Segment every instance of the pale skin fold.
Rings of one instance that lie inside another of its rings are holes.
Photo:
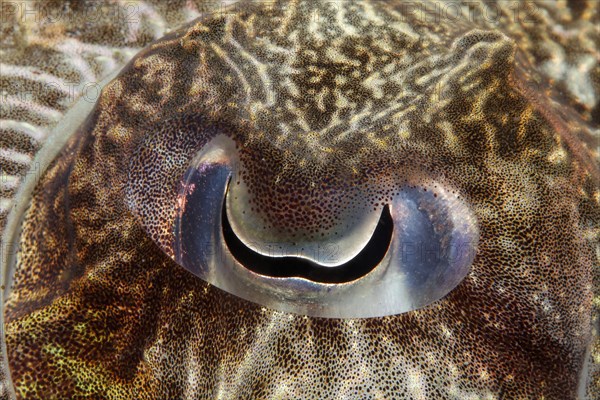
[[[0,164],[6,176],[25,176],[30,169],[15,154],[34,156],[45,136],[33,128],[51,126],[65,110],[65,93],[38,83],[49,76],[66,77],[69,64],[81,82],[119,67],[136,49],[148,45],[104,90],[90,116],[38,180],[23,221],[14,283],[5,307],[6,354],[15,394],[20,398],[232,398],[404,398],[493,399],[498,398],[591,399],[600,396],[600,343],[597,336],[600,197],[597,139],[599,94],[598,6],[594,1],[484,4],[473,1],[460,10],[454,2],[433,3],[434,14],[408,10],[401,2],[301,2],[257,4],[205,15],[152,44],[147,43],[202,11],[191,3],[162,5],[138,3],[139,23],[131,25],[119,18],[95,18],[95,32],[72,27],[85,19],[85,6],[71,7],[74,18],[44,25],[13,19],[3,26],[5,63],[1,81],[12,107],[3,107]],[[267,225],[310,225],[319,232],[321,222],[337,218],[325,191],[308,191],[327,177],[345,183],[359,178],[371,184],[373,203],[395,178],[419,185],[428,176],[457,192],[477,217],[481,237],[470,273],[459,286],[442,299],[422,309],[388,317],[364,319],[323,319],[274,311],[232,296],[191,275],[156,244],[171,243],[176,182],[167,177],[184,167],[163,154],[192,159],[207,134],[208,121],[234,140],[240,149],[255,203],[266,210],[262,215]],[[125,200],[132,158],[147,166],[147,201],[141,212],[133,213]],[[103,61],[81,68],[59,60],[74,58],[60,45],[81,43],[81,54],[106,52]],[[320,208],[301,207],[284,195],[290,190],[307,193],[306,202],[324,201]],[[1,187],[4,216],[16,189],[5,178]],[[15,104],[14,94],[30,89],[32,106]],[[11,65],[30,65],[29,76],[13,71]],[[143,228],[140,215],[153,221],[149,230]]]

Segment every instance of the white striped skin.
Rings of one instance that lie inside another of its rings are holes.
[[[346,362],[357,367],[353,372],[365,376],[362,380],[358,377],[346,379],[330,385],[330,394],[336,393],[340,396],[358,396],[353,391],[352,381],[367,382],[376,380],[378,374],[385,376],[380,370],[371,368],[373,364],[363,363],[368,358],[367,349],[363,346],[366,340],[381,340],[383,344],[379,343],[376,349],[395,349],[398,344],[392,341],[387,343],[386,330],[381,330],[379,336],[372,333],[367,325],[353,321],[343,321],[338,324],[312,321],[306,322],[298,318],[262,310],[260,312],[249,306],[245,308],[234,300],[226,299],[225,302],[234,308],[239,307],[241,311],[250,314],[256,313],[255,318],[260,321],[253,325],[249,322],[243,329],[254,334],[255,340],[249,342],[249,348],[244,352],[237,352],[232,348],[231,352],[232,357],[236,354],[242,358],[233,363],[223,361],[220,365],[224,370],[216,372],[217,380],[213,386],[213,394],[221,393],[225,396],[233,397],[251,394],[252,376],[257,381],[256,371],[261,367],[267,369],[270,363],[276,364],[278,359],[277,353],[271,346],[276,342],[287,336],[286,324],[286,320],[294,321],[287,323],[296,327],[306,326],[320,332],[322,336],[315,334],[315,338],[331,337],[323,332],[338,332],[333,337],[340,337],[340,343],[348,344],[355,351],[351,352],[340,352],[346,357]],[[440,395],[450,398],[466,398],[470,396],[475,398],[494,397],[499,395],[498,390],[499,384],[496,376],[490,377],[489,369],[484,367],[478,370],[478,378],[472,377],[472,386],[460,380],[452,381],[452,375],[464,357],[460,360],[447,356],[443,359],[438,359],[439,355],[435,349],[428,351],[425,345],[421,357],[438,366],[439,370],[443,372],[438,378],[433,378],[429,375],[423,373],[422,365],[425,361],[399,355],[391,359],[392,365],[408,377],[397,381],[404,387],[396,392],[415,397],[422,396],[436,396]],[[149,360],[149,365],[156,366],[155,374],[163,374],[162,382],[169,382],[169,367],[178,368],[177,371],[181,371],[181,366],[187,366],[182,370],[187,372],[188,384],[185,389],[190,397],[198,393],[196,385],[203,379],[197,375],[198,365],[202,365],[203,361],[198,352],[193,351],[193,347],[187,347],[188,354],[181,354],[167,351],[169,332],[166,331],[144,351],[144,357]],[[47,100],[40,97],[35,99],[39,106],[28,105],[24,108],[16,108],[17,114],[11,114],[7,120],[14,121],[31,121],[32,126],[42,128],[34,134],[37,138],[36,143],[43,139],[43,130],[52,124],[56,115]],[[18,140],[20,152],[5,152],[5,157],[0,163],[4,169],[12,171],[10,176],[24,176],[24,170],[15,162],[25,158],[21,154],[25,154],[30,159],[38,148],[28,143],[31,133],[31,128],[21,129],[21,125],[5,122],[3,126],[7,128],[10,135],[24,138]],[[343,370],[342,363],[331,362],[327,365],[315,363],[313,369],[315,374],[314,379],[309,377],[306,381],[300,381],[282,378],[274,381],[274,386],[270,387],[267,392],[270,397],[283,396],[301,396],[307,385],[316,382],[319,376],[328,376],[327,367],[336,370]],[[567,95],[574,99],[581,95],[583,104],[596,104],[597,100],[589,97],[590,91],[573,88],[572,93]],[[81,69],[82,64],[74,62],[68,69],[68,74],[89,78],[93,76]],[[321,353],[324,348],[318,345],[310,346],[310,334],[308,340],[299,342],[308,347],[313,354],[312,360],[324,357]],[[7,198],[13,195],[14,189],[19,184],[12,178],[8,178],[10,188],[5,185],[1,195]],[[257,113],[262,107],[273,105],[272,95],[267,91],[264,104],[256,104],[254,109]],[[592,122],[592,106],[587,108],[579,109],[583,118]],[[377,118],[367,110],[364,114],[358,113],[354,115],[356,124],[360,124],[361,118]],[[304,116],[295,121],[300,128],[310,127],[311,121]],[[457,326],[445,326],[445,330],[440,326],[439,332],[450,332],[450,342],[452,342],[452,333],[461,329]],[[373,397],[384,396],[385,390],[380,387],[375,387],[374,392],[364,395]],[[311,138],[301,145],[310,151],[316,148]],[[202,337],[201,332],[196,331],[190,336],[185,336],[191,341],[198,340]],[[378,82],[374,79],[364,84],[376,92]],[[281,131],[291,130],[289,121],[282,121],[280,127]],[[427,321],[428,313],[414,315],[414,320]],[[519,200],[519,196],[506,195],[507,204]],[[65,109],[61,102],[54,99],[51,104],[55,107],[59,107],[61,112]],[[291,36],[293,32],[293,27],[282,23],[281,30],[288,29]],[[175,362],[160,363],[161,357],[165,358],[174,357]],[[573,62],[576,66],[578,62],[587,63],[587,59],[574,57]],[[344,134],[339,135],[341,140],[352,134],[352,130],[346,130]],[[550,19],[556,20],[562,11],[557,11],[556,14],[550,13]],[[492,316],[488,324],[503,324]],[[130,39],[137,34],[128,29],[126,37]],[[256,59],[246,58],[254,67],[258,66]],[[452,130],[447,130],[448,142],[452,143]],[[145,13],[156,19],[160,18],[160,13]],[[6,104],[16,104],[23,99],[17,97],[15,101],[11,100]],[[266,79],[258,73],[258,79],[265,86]],[[240,43],[231,41],[232,47],[240,49]],[[60,75],[57,71],[49,69],[48,76],[53,74]],[[594,235],[598,227],[592,227],[589,234]],[[489,389],[483,389],[487,378],[489,382]],[[120,62],[106,63],[112,68]],[[39,79],[35,77],[30,84],[34,86]],[[258,351],[267,353],[257,359]],[[239,332],[240,337],[247,337],[248,333]],[[289,349],[297,350],[293,344],[288,344]],[[293,92],[294,88],[290,85],[282,84],[287,87]],[[296,87],[296,91],[303,91],[304,87]],[[227,54],[223,53],[223,59],[227,62]],[[153,27],[160,26],[160,23],[153,23]],[[155,35],[161,32],[149,30]],[[102,52],[111,46],[102,47]],[[348,33],[353,29],[347,25]],[[324,396],[324,392],[320,392],[317,396]],[[125,384],[120,390],[127,390]],[[591,387],[591,393],[598,389]],[[289,107],[289,111],[294,111],[294,107]],[[491,211],[482,209],[481,213]],[[498,288],[499,292],[507,288]],[[254,321],[251,316],[247,321]],[[222,310],[225,316],[227,310]],[[503,388],[510,387],[508,383]],[[319,389],[319,384],[313,386]],[[339,21],[339,14],[335,16]],[[518,28],[516,35],[520,34]],[[434,34],[431,39],[436,39]],[[316,109],[320,108],[317,103]],[[589,67],[584,69],[590,71]],[[512,375],[508,372],[506,376]],[[560,331],[555,334],[560,335]]]

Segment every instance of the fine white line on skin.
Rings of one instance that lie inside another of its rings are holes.
[[[47,134],[45,130],[40,127],[35,126],[29,123],[23,121],[11,120],[0,120],[0,131],[5,130],[11,130],[19,133],[29,137],[33,139],[38,142],[42,141],[46,138]]]
[[[19,164],[29,165],[32,161],[32,157],[27,154],[21,153],[10,149],[6,149],[0,148],[0,157]]]

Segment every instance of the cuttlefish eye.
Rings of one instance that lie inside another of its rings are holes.
[[[269,2],[245,1],[207,12],[217,1],[118,2],[46,2],[49,9],[71,10],[78,16],[33,24],[30,4],[3,2],[0,76],[0,227],[10,207],[1,245],[0,397],[44,399],[355,399],[600,399],[600,156],[598,142],[600,116],[599,11],[597,0],[523,1],[338,1],[296,0]],[[98,80],[99,97],[90,103],[91,88],[63,117],[73,77],[85,79],[101,69],[110,75]],[[90,8],[112,8],[127,18],[88,18]]]
[[[235,141],[222,134],[218,134],[201,147],[180,180],[176,201],[172,201],[175,216],[171,224],[174,235],[173,241],[154,240],[182,266],[198,277],[230,293],[270,308],[312,316],[346,318],[384,316],[422,308],[441,298],[457,286],[469,272],[476,251],[478,232],[476,220],[466,202],[440,184],[421,179],[419,184],[412,184],[403,169],[396,170],[385,164],[386,177],[353,176],[339,169],[332,169],[318,176],[302,176],[292,173],[296,159],[287,157],[280,166],[274,157],[258,161],[236,148]],[[163,176],[165,171],[148,171],[133,157],[130,188],[153,187],[157,174]],[[152,235],[157,220],[143,211],[137,204],[147,204],[143,197],[152,190],[130,190],[129,204]],[[284,170],[286,165],[289,175],[266,172]],[[148,150],[141,150],[136,154],[147,156]],[[304,186],[308,178],[312,190]]]

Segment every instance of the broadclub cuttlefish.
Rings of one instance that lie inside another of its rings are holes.
[[[594,1],[519,2],[453,1],[359,1],[238,2],[232,5],[136,2],[52,5],[28,9],[19,3],[3,4],[2,112],[0,145],[4,340],[5,381],[1,396],[24,398],[190,399],[203,398],[392,399],[598,398],[600,394],[600,343],[598,339],[600,202],[598,155],[600,72],[599,5]],[[73,107],[66,101],[68,74],[81,83]],[[31,19],[31,12],[63,10],[62,18]],[[90,89],[98,89],[97,99],[89,100]]]

